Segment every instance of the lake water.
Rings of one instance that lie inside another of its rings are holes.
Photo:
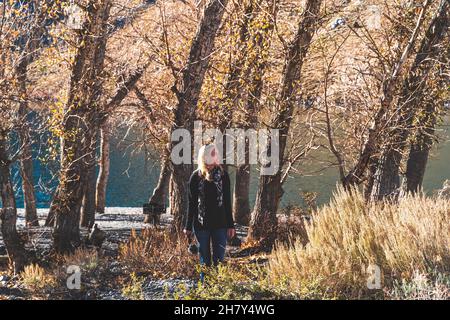
[[[159,166],[156,162],[145,164],[144,155],[139,155],[131,156],[117,150],[112,153],[111,162],[111,171],[110,182],[108,187],[107,206],[139,206],[146,202],[158,180]],[[332,193],[336,186],[336,182],[338,178],[338,171],[334,168],[330,168],[320,173],[310,176],[293,176],[288,179],[284,187],[285,192],[281,202],[282,206],[293,204],[302,205],[302,200],[300,194],[302,192],[317,192],[318,196],[317,201],[319,205],[328,202]],[[428,165],[424,181],[424,190],[429,193],[440,188],[445,180],[450,178],[450,142],[446,138],[434,151]],[[253,204],[258,184],[258,172],[253,170],[250,193],[250,198]],[[234,180],[233,171],[230,177]]]
[[[143,152],[132,155],[116,144],[118,142],[113,140],[111,156],[111,170],[107,193],[107,206],[118,207],[139,207],[147,201],[157,182],[159,173],[159,162],[150,160],[146,161]],[[284,188],[285,192],[280,205],[285,206],[289,204],[302,205],[300,192],[318,192],[317,203],[322,204],[328,202],[336,184],[338,174],[336,168],[330,168],[313,176],[299,176],[294,175],[287,180]],[[444,181],[450,178],[450,143],[447,138],[434,151],[429,162],[424,181],[424,190],[429,193],[441,187]],[[51,190],[43,187],[55,187],[56,181],[51,182],[51,175],[48,165],[35,161],[35,181],[37,185],[38,207],[48,207],[51,196]],[[17,192],[18,207],[23,207],[22,196],[20,190],[20,179],[16,167],[13,171],[13,178]],[[255,169],[252,176],[250,200],[253,204],[258,182],[258,174]],[[232,173],[231,178],[235,179]]]

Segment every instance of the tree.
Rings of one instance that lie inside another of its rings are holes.
[[[86,170],[89,164],[85,158],[96,151],[92,146],[93,137],[99,127],[99,98],[101,97],[102,79],[108,27],[107,23],[111,4],[110,0],[90,0],[86,5],[85,10],[86,18],[77,38],[77,48],[72,67],[69,91],[62,125],[61,168],[58,187],[52,200],[51,209],[55,215],[53,235],[54,241],[54,247],[57,252],[63,253],[72,251],[79,242],[79,231],[80,211],[84,194],[84,187],[87,181]]]
[[[245,50],[246,56],[241,58],[244,64],[241,68],[241,78],[238,84],[241,88],[240,100],[242,105],[240,105],[242,114],[238,123],[246,130],[251,129],[255,129],[258,120],[259,106],[263,91],[264,84],[263,79],[268,63],[268,51],[270,47],[272,33],[278,7],[278,1],[269,1],[249,6],[247,14],[253,19],[247,22],[249,26],[245,36],[241,38],[241,41],[247,44]],[[245,164],[237,164],[233,198],[233,215],[236,222],[242,225],[249,225],[251,216],[249,196],[251,172],[251,167],[249,163],[249,142],[246,138],[245,145]]]
[[[105,213],[107,184],[110,170],[110,139],[111,131],[109,122],[106,120],[100,130],[100,149],[99,172],[96,185],[95,202],[96,200],[96,211],[100,213]]]
[[[407,161],[407,165],[405,175],[406,179],[405,188],[405,192],[415,193],[421,190],[430,151],[433,144],[433,140],[438,112],[438,106],[433,102],[427,102],[424,107],[423,114],[420,118],[423,123],[421,127],[418,130],[411,143]]]
[[[30,111],[26,97],[27,93],[27,76],[28,56],[23,56],[16,69],[17,77],[20,84],[20,89],[22,97],[19,108],[18,113],[22,123],[18,129],[19,137],[23,146],[22,153],[20,159],[20,171],[22,179],[22,190],[24,199],[25,217],[26,224],[32,226],[39,226],[36,205],[36,201],[34,189],[33,168],[33,164],[30,126],[28,118]]]
[[[220,98],[219,105],[222,110],[221,119],[219,123],[219,130],[223,132],[232,125],[233,117],[233,109],[238,104],[242,89],[242,83],[241,79],[244,66],[248,56],[248,44],[251,40],[249,36],[249,28],[257,13],[255,7],[257,4],[250,0],[237,5],[235,9],[237,13],[243,19],[236,19],[238,23],[231,22],[232,26],[230,28],[230,37],[237,38],[234,42],[230,53],[233,57],[228,70],[223,90],[223,99]],[[224,151],[222,155],[225,169],[228,170],[228,165],[226,162],[226,153],[232,150],[227,150],[226,139],[224,139],[222,147]],[[243,5],[243,9],[239,8]],[[237,26],[232,25],[237,23]]]
[[[93,39],[98,43],[89,50],[86,46],[76,47],[77,51],[83,49],[86,55],[94,55],[98,57],[97,76],[86,71],[91,69],[88,60],[84,59],[83,54],[78,54],[68,60],[82,58],[85,64],[84,76],[92,76],[91,81],[85,77],[81,79],[95,83],[95,94],[86,97],[85,101],[93,99],[89,104],[93,107],[83,114],[90,124],[84,135],[84,147],[86,152],[81,160],[84,167],[85,180],[82,184],[82,197],[81,204],[78,210],[82,224],[88,228],[93,225],[95,219],[96,203],[96,177],[95,172],[97,161],[96,156],[100,132],[109,118],[112,118],[117,109],[145,72],[149,62],[141,62],[141,53],[134,55],[125,55],[118,50],[118,45],[123,46],[121,42],[122,29],[117,27],[118,19],[113,14],[109,19],[105,18],[104,30],[95,30],[100,36],[89,36],[89,32],[84,32],[86,25],[82,26],[80,31],[76,31],[78,36],[76,40],[84,44],[83,36],[89,39]],[[63,136],[66,130],[62,127],[63,115],[72,118],[60,106],[68,104],[65,92],[60,93],[61,97],[56,106],[57,110],[52,117],[49,127],[55,138]],[[51,206],[46,221],[46,226],[54,226],[57,206]],[[62,47],[75,45],[66,29],[62,28],[66,41],[57,44]],[[137,11],[131,7],[130,13],[125,16],[127,22],[132,22]],[[120,60],[136,58],[134,65],[130,60],[129,67]],[[100,61],[106,53],[109,57],[104,67]],[[61,187],[60,185],[54,193],[53,199],[58,198]],[[67,58],[67,53],[72,51],[61,50],[64,62]],[[139,7],[139,12],[150,7],[146,5]],[[112,10],[124,18],[123,11]],[[104,172],[102,166],[106,162],[100,162],[100,173]],[[84,6],[80,3],[85,12],[89,7],[89,3]],[[112,1],[110,5],[122,6]],[[72,76],[74,72],[75,62],[72,66]],[[104,188],[108,179],[104,179]],[[83,93],[83,89],[79,89],[79,93]],[[59,143],[54,144],[59,148]],[[112,37],[115,41],[109,41]],[[100,176],[103,180],[106,176]]]
[[[26,213],[25,217],[28,225],[38,225],[36,212],[32,174],[32,161],[30,131],[28,120],[30,96],[27,74],[29,64],[38,57],[46,34],[46,30],[43,21],[47,21],[46,26],[53,24],[60,12],[61,6],[50,1],[40,1],[38,6],[36,1],[3,1],[0,6],[0,115],[1,119],[0,134],[0,181],[2,208],[0,215],[1,225],[1,230],[11,264],[15,272],[21,271],[30,258],[25,249],[23,241],[17,231],[16,223],[17,215],[16,200],[10,171],[12,163],[19,160],[22,178]],[[18,132],[19,140],[19,145],[14,152],[14,142],[11,137],[14,132]]]
[[[441,63],[434,66],[435,71],[430,72],[432,76],[428,78],[425,85],[427,89],[423,88],[421,99],[417,100],[421,102],[415,120],[418,124],[411,135],[410,144],[410,148],[407,160],[405,176],[406,180],[404,191],[412,193],[419,191],[422,186],[426,167],[430,151],[433,144],[436,140],[435,133],[435,127],[439,120],[439,118],[443,112],[442,107],[449,98],[448,84],[450,65],[450,46],[447,38],[442,47],[447,48],[442,50]]]
[[[431,3],[430,1],[425,1],[421,10],[414,29],[411,34],[408,41],[394,65],[391,73],[387,75],[381,86],[381,94],[379,100],[379,106],[369,131],[367,139],[355,164],[345,177],[342,182],[345,187],[358,184],[363,181],[363,176],[373,160],[374,155],[379,151],[381,134],[386,124],[386,116],[391,108],[398,90],[399,85],[401,82],[401,76],[405,70],[405,65],[410,57],[425,18],[425,13]]]
[[[97,161],[96,156],[98,137],[98,129],[90,133],[90,140],[88,143],[88,147],[89,153],[85,155],[86,177],[86,181],[84,187],[82,203],[80,215],[80,226],[90,229],[93,227],[95,221],[96,203],[96,165]],[[100,125],[94,123],[98,126]]]
[[[156,207],[163,208],[165,207],[167,197],[169,188],[170,174],[169,161],[171,160],[167,154],[162,157],[160,161],[161,161],[160,172],[157,184],[149,200],[149,203],[156,206]],[[151,223],[152,221],[150,215],[146,215],[143,223]]]
[[[97,205],[100,200],[104,211],[106,196],[107,179],[109,172],[109,139],[107,130],[108,120],[111,115],[127,96],[129,92],[133,90],[149,65],[148,61],[128,75],[122,73],[117,80],[118,88],[111,98],[101,105],[98,116],[97,129],[92,135],[89,147],[92,152],[86,156],[87,165],[86,170],[87,182],[85,186],[81,215],[81,226],[91,229],[94,224]],[[95,170],[95,166],[97,162],[95,153],[97,148],[98,136],[101,137],[100,167],[98,180],[96,180]]]
[[[442,44],[446,38],[450,22],[449,11],[449,2],[444,0],[438,8],[422,40],[411,68],[404,83],[401,97],[397,103],[400,110],[400,117],[396,123],[391,135],[392,140],[385,149],[377,166],[372,193],[372,199],[381,199],[385,197],[398,197],[400,189],[400,165],[410,134],[413,130],[413,122],[421,109],[420,105],[424,103],[428,106],[424,107],[425,115],[420,122],[425,124],[425,130],[424,140],[411,146],[411,155],[407,171],[409,175],[408,191],[416,191],[423,178],[426,160],[415,151],[416,146],[420,146],[425,150],[429,150],[433,128],[436,121],[434,101],[424,101],[431,84],[427,81],[434,68],[438,74],[440,68],[436,68],[443,55]],[[414,174],[418,177],[418,183],[412,183]]]
[[[188,130],[192,135],[194,127],[195,112],[201,89],[210,58],[214,48],[214,43],[228,0],[212,0],[206,5],[195,36],[191,44],[189,54],[184,68],[181,73],[181,78],[176,80],[175,84],[172,87],[177,99],[177,103],[173,111],[173,124],[171,127],[171,132],[181,128]],[[192,164],[176,164],[170,162],[173,184],[170,194],[170,208],[171,212],[174,217],[174,230],[181,230],[183,217],[187,209],[187,200],[188,182],[192,169]],[[176,141],[171,141],[171,151],[177,143]]]
[[[13,187],[10,175],[10,165],[12,161],[9,157],[7,148],[8,132],[2,129],[0,133],[0,184],[1,192],[2,208],[0,212],[1,230],[10,262],[15,272],[20,272],[26,264],[28,260],[28,256],[24,246],[24,242],[20,237],[17,231],[16,226],[17,210]]]
[[[47,26],[51,20],[50,27],[61,10],[61,6],[46,0],[44,1],[30,1],[26,3],[17,2],[8,10],[19,10],[12,14],[14,21],[13,27],[18,33],[17,41],[14,45],[18,55],[15,67],[15,76],[18,82],[19,100],[18,116],[20,120],[17,130],[22,144],[22,150],[19,163],[22,182],[22,189],[24,201],[25,215],[26,224],[30,226],[39,226],[36,207],[33,173],[32,142],[29,116],[31,111],[28,100],[28,67],[35,59],[39,57],[39,51],[43,46],[44,40],[47,35]]]
[[[275,241],[277,228],[277,219],[276,215],[279,203],[283,194],[282,185],[283,178],[282,173],[282,168],[284,163],[284,153],[286,148],[287,140],[295,104],[294,98],[298,89],[299,89],[297,84],[301,76],[302,67],[314,34],[318,25],[320,8],[322,1],[310,0],[306,2],[302,15],[299,20],[297,30],[293,39],[289,44],[285,58],[282,74],[282,79],[276,99],[276,113],[270,124],[270,127],[279,129],[279,167],[275,175],[264,175],[260,176],[255,205],[252,214],[251,224],[249,234],[250,239],[260,240],[262,244],[271,247]],[[267,154],[270,154],[270,140],[267,144]]]

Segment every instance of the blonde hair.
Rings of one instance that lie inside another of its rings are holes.
[[[197,160],[199,173],[208,180],[211,180],[210,173],[208,169],[207,170],[207,165],[214,165],[220,167],[220,155],[216,145],[212,143],[208,144],[202,146],[199,151]]]

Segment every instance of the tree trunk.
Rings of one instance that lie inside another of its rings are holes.
[[[223,94],[224,98],[220,101],[220,105],[223,109],[223,113],[219,125],[219,130],[223,133],[226,129],[230,127],[233,121],[233,110],[238,104],[243,88],[240,81],[239,81],[242,76],[243,68],[246,62],[249,51],[250,42],[249,39],[249,28],[257,13],[254,7],[254,0],[249,0],[244,5],[244,10],[242,14],[242,19],[239,23],[238,38],[233,52],[234,56],[228,73],[226,82],[224,86],[224,90]],[[222,143],[223,151],[222,156],[225,170],[228,171],[228,165],[226,162],[227,153],[235,152],[232,150],[227,150],[227,142],[224,138]]]
[[[305,9],[300,19],[295,37],[290,44],[285,60],[282,77],[282,82],[277,97],[277,113],[270,127],[279,129],[279,167],[275,175],[264,175],[260,176],[259,184],[249,232],[249,239],[258,240],[263,246],[272,247],[276,238],[277,226],[277,212],[279,203],[283,193],[281,177],[281,172],[284,162],[284,154],[293,113],[295,107],[294,98],[298,89],[296,82],[300,81],[302,66],[317,26],[318,17],[322,1],[312,0],[308,0],[305,5]],[[267,145],[266,154],[271,154],[271,143],[269,139]]]
[[[96,213],[95,196],[96,181],[95,170],[95,166],[90,166],[87,170],[87,180],[85,188],[85,191],[82,204],[80,226],[91,229],[95,222],[95,211]]]
[[[44,24],[49,16],[47,10],[42,10],[38,4],[33,2],[32,4],[34,8],[27,19],[18,19],[13,27],[18,33],[17,38],[22,40],[18,44],[20,55],[15,67],[15,71],[19,87],[19,106],[18,113],[19,119],[18,134],[22,149],[19,161],[19,167],[22,180],[22,190],[24,199],[25,219],[26,226],[39,226],[36,207],[36,199],[34,190],[32,152],[31,131],[28,119],[28,115],[30,111],[28,104],[27,80],[27,71],[28,65],[34,61],[38,55],[39,49],[42,45],[41,41],[45,30]]]
[[[65,139],[62,146],[63,153],[63,161],[61,165],[60,183],[54,197],[51,206],[51,210],[55,213],[53,234],[54,242],[54,248],[59,253],[67,253],[71,252],[80,244],[79,233],[80,211],[85,188],[84,187],[87,181],[86,174],[87,167],[81,159],[86,155],[85,149],[79,145],[85,143],[83,135],[79,129],[83,125],[79,119],[80,115],[76,118],[73,113],[71,117],[66,120],[65,130],[68,132],[79,132],[77,136],[69,139]]]
[[[122,101],[126,98],[128,94],[135,86],[144,73],[150,62],[146,62],[143,66],[138,68],[126,78],[123,74],[119,78],[123,83],[117,90],[111,99],[103,106],[99,116],[100,138],[100,150],[99,173],[96,184],[95,193],[95,203],[96,211],[104,214],[106,205],[106,195],[110,169],[110,142],[111,130],[109,122],[108,124],[109,115],[114,109],[116,107],[120,105]]]
[[[380,161],[380,157],[376,156],[373,156],[370,160],[370,162],[368,166],[369,171],[367,181],[364,187],[364,195],[365,199],[369,200],[371,198],[373,189],[374,189],[376,183],[375,182],[377,171],[378,166]]]
[[[251,165],[247,164],[237,166],[236,170],[236,174],[234,190],[233,203],[233,213],[235,222],[241,225],[248,226],[250,221],[250,206],[249,199],[250,181],[251,173],[250,175]]]
[[[250,148],[248,139],[245,140],[245,164],[237,166],[234,190],[233,203],[233,212],[235,221],[242,225],[249,225],[251,217],[249,196],[251,173],[251,167],[249,163],[249,150]],[[266,66],[266,61],[259,61],[251,72],[250,78],[251,86],[247,95],[245,107],[244,124],[245,129],[247,130],[255,127],[254,123],[257,123],[257,112],[260,98],[261,98],[263,86],[262,75],[264,74]]]
[[[91,229],[95,222],[96,202],[96,161],[96,152],[97,132],[94,132],[90,142],[88,155],[86,157],[87,164],[86,165],[86,179],[87,179],[85,187],[81,211],[81,215],[80,226]]]
[[[183,70],[182,77],[179,86],[175,84],[172,88],[177,97],[177,104],[174,110],[174,122],[171,132],[181,128],[188,130],[191,135],[191,144],[192,146],[193,126],[195,112],[204,78],[214,47],[215,38],[223,17],[228,0],[211,0],[205,8],[196,34],[192,42],[186,66]],[[188,182],[192,169],[191,158],[189,164],[176,164],[170,162],[173,184],[169,200],[171,213],[174,215],[174,223],[172,230],[181,230],[183,218],[187,211],[188,203],[187,199],[188,187]],[[171,141],[171,151],[177,143],[177,142]]]
[[[49,211],[46,218],[45,225],[47,227],[53,227],[54,225],[55,218],[55,214],[54,207],[52,210],[52,206],[50,206]],[[56,196],[56,194],[54,194],[53,197],[54,199]],[[58,191],[58,190],[59,189],[55,190]]]
[[[219,130],[223,132],[232,125],[233,118],[233,110],[241,97],[241,92],[243,88],[241,88],[239,79],[242,77],[243,69],[248,57],[249,45],[249,28],[250,24],[254,19],[257,13],[254,7],[254,0],[249,0],[244,10],[243,19],[240,24],[239,29],[239,38],[236,47],[236,56],[230,69],[224,91],[225,101],[221,104],[225,109],[223,119],[219,126]],[[247,164],[237,166],[235,174],[235,183],[233,197],[233,214],[235,222],[242,225],[248,225],[250,218],[249,192],[250,174],[250,166]],[[234,153],[234,150],[228,150],[227,142],[225,138],[223,141],[223,158],[225,171],[228,171],[229,164],[226,162],[227,154]],[[248,156],[248,143],[245,144],[246,160]]]
[[[95,195],[95,204],[97,212],[101,213],[105,213],[107,185],[110,171],[110,142],[111,130],[110,125],[108,122],[109,114],[126,98],[128,94],[135,86],[144,73],[150,62],[146,62],[143,66],[138,68],[126,78],[123,74],[119,78],[123,83],[117,90],[113,96],[105,105],[102,109],[99,116],[100,138],[100,154],[99,173],[96,186]]]
[[[249,142],[246,138],[245,145],[245,164],[237,166],[234,191],[233,210],[234,217],[236,222],[242,225],[249,225],[251,217],[249,196],[251,173],[251,167],[249,164]],[[267,61],[259,56],[252,63],[252,68],[248,71],[250,80],[250,86],[247,93],[244,112],[245,112],[243,122],[246,130],[255,128],[259,106],[259,102],[262,94],[263,86],[263,76],[266,69]],[[264,33],[257,36],[253,47],[263,51],[262,44],[265,35],[269,35]],[[273,27],[263,30],[267,34]]]
[[[2,204],[2,208],[0,214],[2,236],[11,265],[15,273],[22,271],[27,262],[27,255],[24,244],[17,231],[16,227],[17,211],[13,187],[10,176],[10,162],[8,157],[6,137],[8,133],[2,132],[0,134],[0,183]]]
[[[169,201],[170,199],[174,193],[173,191],[174,187],[174,181],[171,173],[169,177],[168,189]],[[169,206],[166,211],[167,213],[172,214],[172,210],[170,206],[171,204],[170,200],[169,202]],[[185,223],[184,219],[182,222]]]
[[[262,246],[270,248],[273,246],[277,236],[277,227],[278,223],[276,215],[278,210],[278,206],[284,192],[282,188],[281,179],[281,170],[276,175],[270,176],[260,176],[259,185],[253,210],[249,233],[249,239],[255,240],[259,240]]]
[[[157,185],[154,190],[152,195],[149,200],[149,204],[154,204],[161,208],[165,207],[166,203],[166,198],[168,194],[170,175],[169,161],[170,161],[168,156],[165,156],[161,161],[161,168]],[[145,214],[144,223],[151,223],[151,217]]]
[[[400,168],[401,154],[398,152],[389,151],[384,154],[379,160],[374,174],[372,187],[370,191],[370,198],[374,200],[379,200],[389,198],[392,200],[396,200],[399,195],[400,179],[399,172]]]
[[[79,39],[79,46],[74,59],[67,103],[63,121],[62,152],[61,169],[59,185],[52,202],[51,209],[55,213],[55,218],[53,234],[55,250],[59,253],[71,252],[80,244],[79,233],[80,211],[86,183],[88,182],[87,172],[89,168],[89,162],[85,159],[92,151],[92,137],[99,128],[100,118],[99,102],[101,93],[107,36],[107,23],[111,4],[110,0],[93,0],[88,3],[86,10],[86,18]]]
[[[105,213],[106,201],[106,196],[107,186],[110,170],[110,131],[109,124],[105,123],[102,127],[100,133],[100,154],[99,171],[96,188],[96,211],[100,213]]]
[[[429,103],[425,109],[425,115],[423,120],[424,128],[419,129],[416,136],[413,140],[407,161],[406,178],[406,192],[415,193],[421,190],[429,155],[433,142],[433,138],[435,131],[435,126],[437,119],[437,112],[433,103]]]
[[[184,216],[187,212],[188,200],[188,183],[192,169],[192,165],[178,165],[173,167],[171,177],[172,180],[171,185],[169,197],[169,204],[170,212],[173,216],[173,224],[171,228],[171,232],[179,232],[183,229]]]
[[[32,152],[32,148],[30,135],[31,135],[28,117],[30,111],[27,100],[27,90],[26,86],[28,61],[27,57],[22,57],[16,69],[17,76],[20,88],[21,99],[20,100],[18,113],[20,121],[18,132],[22,148],[20,160],[20,172],[22,180],[22,190],[24,199],[25,217],[26,226],[39,226],[34,188]]]
[[[413,143],[411,147],[407,162],[406,181],[406,191],[409,192],[414,193],[418,192],[422,189],[422,185],[428,159],[430,148],[429,146],[420,146],[419,144]]]
[[[364,144],[360,155],[355,165],[342,180],[342,183],[345,188],[349,188],[350,186],[360,184],[364,179],[364,175],[369,165],[372,161],[371,159],[376,153],[380,151],[382,139],[386,125],[386,116],[391,109],[393,103],[398,92],[398,88],[400,84],[402,71],[408,59],[411,55],[425,18],[425,14],[432,1],[426,0],[423,5],[414,29],[398,60],[395,65],[391,74],[386,75],[386,79],[382,84],[382,94],[380,98],[380,103],[379,108],[370,127],[368,136]],[[408,72],[410,75],[411,68]]]
[[[22,188],[24,199],[25,218],[25,222],[27,226],[39,226],[38,218],[37,214],[36,201],[34,190],[33,167],[31,151],[31,146],[29,145],[23,148],[21,157],[20,162],[20,172],[22,179]]]
[[[375,185],[372,194],[372,199],[377,200],[383,199],[387,196],[393,196],[394,200],[397,198],[400,192],[400,167],[410,134],[413,129],[413,122],[419,111],[423,98],[426,93],[424,92],[426,80],[439,57],[443,55],[439,45],[442,41],[446,39],[446,33],[450,22],[448,10],[449,6],[449,2],[444,0],[439,7],[428,28],[423,38],[419,49],[407,78],[405,80],[403,88],[403,92],[399,100],[398,105],[402,107],[400,116],[391,135],[393,142],[390,143],[384,152],[376,174]],[[419,184],[415,186],[414,191],[421,184],[424,172],[410,172],[411,181],[415,180]],[[417,160],[419,161],[418,166],[422,168],[423,162],[423,153]],[[415,153],[418,146],[413,144],[411,150]],[[411,169],[416,165],[411,162],[409,165]],[[429,152],[424,150],[427,158]],[[419,179],[412,178],[417,174]]]

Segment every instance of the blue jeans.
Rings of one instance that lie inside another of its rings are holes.
[[[212,243],[212,261],[215,267],[220,262],[224,262],[225,253],[227,238],[227,228],[221,228],[219,229],[209,229],[205,230],[195,231],[195,235],[199,244],[200,264],[202,265],[211,266],[211,241]],[[203,280],[202,274],[201,276],[202,280]]]

